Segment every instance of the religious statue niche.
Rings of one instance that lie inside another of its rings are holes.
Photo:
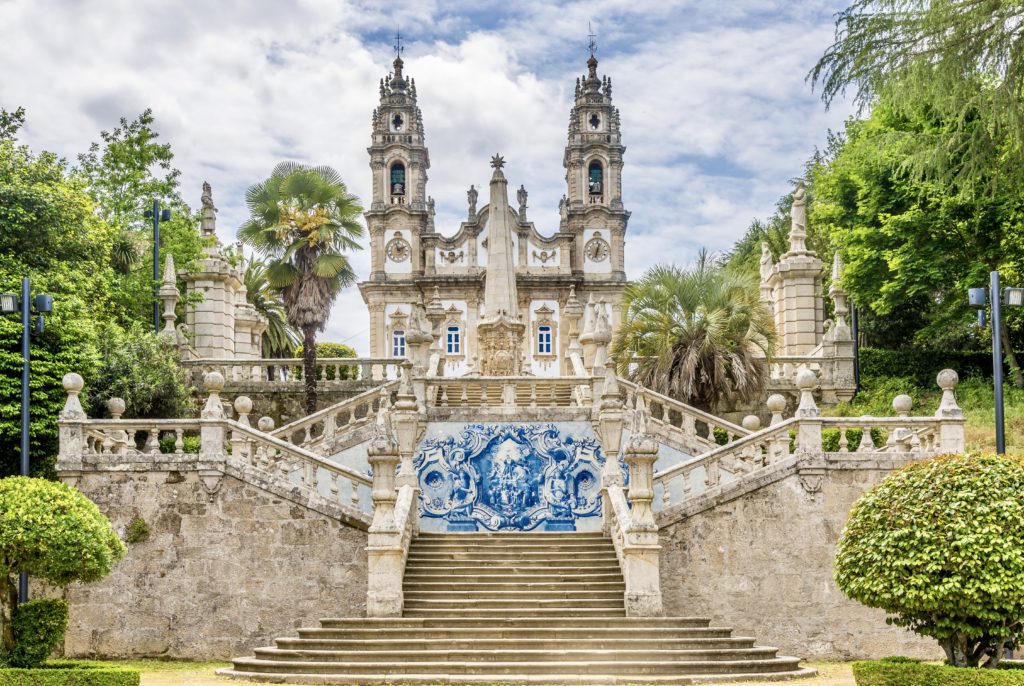
[[[403,238],[399,231],[395,231],[394,236],[387,244],[385,248],[385,252],[388,258],[393,262],[400,263],[409,259],[411,255],[411,246],[407,240]]]
[[[391,166],[390,173],[390,192],[393,204],[403,204],[406,190],[406,174],[405,165],[401,162],[396,162]]]
[[[555,311],[545,304],[533,311],[535,316],[532,329],[534,358],[545,367],[557,360],[557,346],[558,336],[557,321],[554,317]]]
[[[414,459],[421,489],[420,502],[421,529],[427,530],[468,531],[528,530],[575,531],[580,519],[601,517],[600,475],[605,459],[597,440],[589,437],[582,438],[563,433],[555,424],[473,424],[464,427],[458,434],[429,439],[422,443]]]
[[[601,202],[603,194],[603,168],[601,162],[597,160],[592,160],[588,166],[588,190],[591,202]]]

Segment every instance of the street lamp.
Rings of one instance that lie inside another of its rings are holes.
[[[160,221],[169,221],[171,217],[171,209],[160,210],[159,201],[154,198],[152,210],[145,210],[144,218],[152,219],[153,225],[153,269],[154,291],[153,318],[155,332],[159,334],[161,327],[160,303],[159,294],[160,283],[159,260],[159,247],[160,243],[159,228]]]
[[[46,322],[43,315],[52,311],[53,299],[51,295],[39,294],[32,299],[29,278],[22,278],[22,295],[8,293],[0,294],[0,314],[14,314],[20,310],[22,321],[22,354],[23,360],[21,384],[21,442],[20,475],[29,476],[29,416],[30,400],[29,395],[30,339],[32,334],[42,334]],[[19,577],[19,602],[26,602],[28,598],[28,575],[23,571]]]
[[[1003,388],[1002,317],[1001,310],[1004,305],[1010,307],[1024,305],[1024,288],[1001,288],[999,271],[992,271],[990,275],[990,288],[972,288],[968,290],[969,305],[978,309],[979,326],[985,326],[985,305],[990,304],[991,310],[992,336],[993,375],[995,410],[996,450],[999,454],[1005,454],[1005,430]]]

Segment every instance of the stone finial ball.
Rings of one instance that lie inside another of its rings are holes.
[[[817,385],[817,376],[811,369],[803,368],[798,373],[796,377],[796,385],[801,390],[813,390]]]
[[[760,429],[761,423],[760,419],[755,415],[748,415],[743,418],[742,423],[743,428],[749,430],[747,431],[755,432]]]
[[[123,414],[126,408],[125,401],[121,398],[113,397],[107,400],[106,406],[112,416],[115,416]]]
[[[246,396],[238,396],[234,401],[233,406],[236,412],[240,415],[246,415],[252,412],[253,404],[252,400]]]
[[[223,389],[225,382],[224,376],[220,372],[212,371],[205,374],[203,379],[204,387],[207,391],[214,392],[218,392]]]
[[[904,394],[900,394],[895,397],[892,402],[892,407],[898,414],[909,413],[913,405],[913,401],[910,395]]]
[[[937,384],[943,391],[952,390],[959,382],[959,378],[957,372],[951,369],[944,369],[937,374]]]
[[[781,413],[785,410],[787,403],[786,398],[780,394],[773,394],[768,397],[766,404],[768,410],[773,413]]]
[[[258,421],[257,426],[260,431],[267,432],[274,430],[274,421],[271,417],[267,416],[262,416]]]
[[[72,372],[65,375],[62,380],[62,383],[65,390],[70,393],[78,393],[84,388],[84,380],[82,376],[77,373]]]

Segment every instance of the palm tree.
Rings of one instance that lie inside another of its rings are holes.
[[[728,272],[702,249],[695,264],[688,268],[661,265],[653,267],[640,280],[626,287],[623,298],[624,322],[613,339],[612,354],[620,373],[656,391],[710,411],[721,402],[750,401],[763,391],[768,371],[765,361],[772,354],[775,336],[772,314],[759,301],[757,286],[744,276]]]
[[[308,414],[316,411],[316,332],[324,330],[333,302],[343,288],[354,283],[356,276],[345,252],[362,248],[357,239],[363,235],[363,228],[357,220],[362,210],[356,197],[349,193],[338,173],[328,166],[311,167],[292,162],[282,162],[277,165],[268,179],[249,188],[245,196],[251,217],[238,232],[241,240],[266,257],[266,277],[270,286],[281,291],[288,320],[303,336],[303,376]]]
[[[270,286],[267,277],[266,262],[255,258],[247,263],[244,278],[244,284],[247,290],[247,301],[255,310],[266,318],[268,325],[262,336],[262,349],[265,357],[276,358],[291,357],[302,340],[300,336],[288,321],[280,291]]]

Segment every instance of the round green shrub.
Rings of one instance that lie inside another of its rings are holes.
[[[889,613],[887,622],[939,640],[952,666],[997,665],[1005,640],[1020,641],[1024,625],[1024,461],[1021,457],[949,455],[913,464],[895,473],[863,496],[855,505],[838,544],[834,579],[849,597]]]
[[[3,657],[8,666],[28,668],[41,664],[61,642],[66,631],[68,623],[68,605],[63,599],[35,599],[19,606],[13,611],[12,626],[16,646]]]

